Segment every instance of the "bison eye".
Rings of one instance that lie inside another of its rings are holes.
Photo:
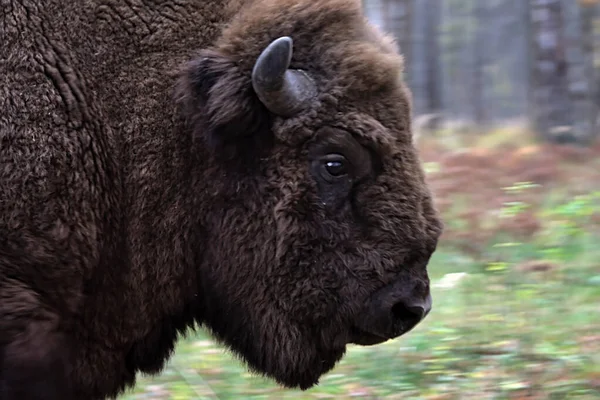
[[[327,181],[345,176],[349,173],[349,167],[347,159],[343,155],[335,153],[330,154],[322,158],[322,170],[323,176]]]

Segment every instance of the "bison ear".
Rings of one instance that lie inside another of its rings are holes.
[[[253,91],[251,74],[240,70],[232,60],[215,50],[203,50],[200,55],[188,64],[181,75],[176,89],[176,98],[187,124],[191,127],[193,134],[215,153],[219,159],[246,161],[256,160],[272,146],[271,117],[267,109]]]

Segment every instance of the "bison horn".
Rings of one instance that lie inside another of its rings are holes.
[[[252,74],[252,81],[253,87],[259,99],[269,110],[275,114],[286,117],[295,115],[309,104],[310,99],[316,96],[317,92],[316,86],[312,79],[303,71],[299,70],[289,69],[293,51],[293,40],[286,36],[277,39],[270,43],[259,56],[254,66]]]

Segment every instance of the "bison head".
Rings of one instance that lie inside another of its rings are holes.
[[[205,49],[183,69],[176,95],[190,133],[195,136],[194,169],[198,219],[198,295],[202,308],[199,320],[257,371],[289,387],[309,388],[342,357],[348,344],[373,345],[400,336],[415,327],[432,309],[426,266],[442,230],[410,134],[410,97],[400,77],[403,63],[392,42],[369,25],[361,15],[359,2],[337,1],[278,1],[259,2],[242,10],[211,49]]]

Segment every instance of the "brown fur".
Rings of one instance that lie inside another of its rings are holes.
[[[226,1],[4,0],[0,17],[0,270],[0,399],[99,399],[116,395],[133,384],[137,371],[159,373],[179,336],[195,323],[204,325],[255,369],[288,386],[309,388],[342,357],[351,336],[350,327],[359,316],[371,294],[394,281],[428,291],[425,266],[442,231],[410,136],[410,97],[400,78],[402,61],[390,40],[365,23],[358,0],[286,0]],[[269,113],[252,91],[250,75],[255,59],[270,41],[285,34],[294,38],[293,68],[305,68],[318,84],[319,96],[306,112],[285,120]],[[311,161],[329,147],[343,148],[355,162],[355,182],[329,187],[315,176]]]

